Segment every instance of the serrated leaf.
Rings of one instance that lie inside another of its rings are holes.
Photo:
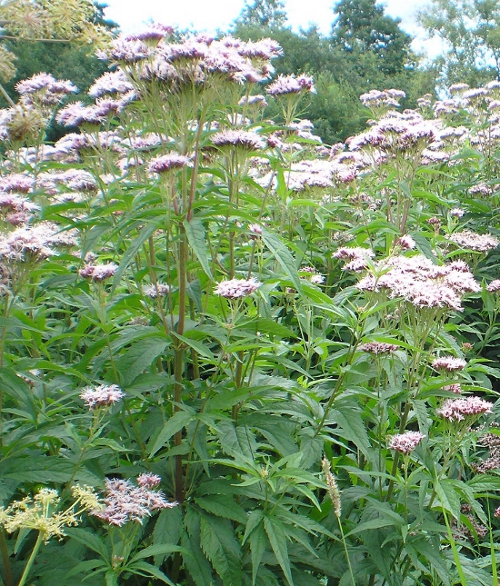
[[[82,528],[76,528],[73,527],[65,529],[65,533],[71,538],[74,539],[100,555],[103,560],[104,560],[109,567],[110,564],[110,554],[103,542],[98,536]]]
[[[156,438],[152,448],[149,453],[150,457],[154,456],[166,443],[174,434],[186,427],[193,418],[192,414],[184,411],[178,411],[171,417],[168,420]]]
[[[275,556],[284,573],[286,580],[290,586],[294,586],[288,553],[288,549],[285,529],[282,523],[277,518],[266,516],[264,519],[264,527]]]
[[[247,515],[244,509],[233,500],[230,496],[224,495],[212,495],[205,497],[199,497],[195,499],[196,504],[202,509],[219,517],[228,519],[245,524],[247,521]]]
[[[296,263],[292,255],[283,241],[276,235],[264,229],[262,230],[262,239],[293,284],[295,288],[299,293],[303,294],[302,285],[298,273]]]
[[[254,531],[250,535],[250,540],[249,538],[252,564],[252,585],[256,584],[258,572],[261,561],[266,549],[266,541],[267,543],[266,534],[263,525],[258,525]]]
[[[187,238],[190,245],[204,271],[209,278],[213,281],[213,276],[211,271],[207,253],[207,249],[205,240],[206,232],[204,225],[198,218],[194,218],[188,222],[186,221],[183,223]]]
[[[149,557],[162,555],[177,552],[184,551],[181,547],[169,544],[156,544],[145,548],[136,554],[130,561],[131,564],[139,560]]]
[[[168,344],[167,339],[160,337],[142,339],[134,343],[115,363],[116,368],[122,377],[122,383],[124,387],[128,386],[141,374],[150,367],[159,355],[163,353]]]
[[[200,545],[205,554],[212,564],[216,572],[222,579],[224,586],[241,586],[242,582],[241,563],[241,549],[235,535],[231,524],[229,521],[209,515],[202,514],[200,518]]]
[[[184,336],[176,333],[172,334],[178,339],[188,346],[195,350],[199,355],[204,357],[210,360],[215,361],[215,357],[208,347],[201,343],[185,335]]]
[[[176,586],[163,572],[154,566],[146,562],[142,561],[138,561],[134,563],[127,565],[127,570],[139,575],[156,578],[160,580],[164,583],[170,586]]]
[[[147,224],[141,229],[139,234],[132,242],[122,257],[120,264],[114,275],[112,287],[113,293],[119,283],[124,272],[127,268],[143,245],[153,233],[157,230],[158,226],[156,222],[155,223]]]

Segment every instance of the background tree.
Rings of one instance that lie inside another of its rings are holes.
[[[0,80],[4,82],[13,78],[15,74],[15,54],[5,45],[5,41],[39,41],[62,42],[66,41],[77,42],[84,46],[95,47],[96,43],[104,43],[109,37],[109,29],[102,25],[99,20],[99,7],[91,0],[0,0],[0,41],[4,41],[0,45]]]
[[[418,14],[419,24],[427,31],[428,35],[441,40],[443,47],[442,53],[432,62],[438,71],[441,87],[447,87],[454,83],[463,82],[476,86],[499,76],[500,40],[500,3],[496,0],[432,0],[430,4]]]
[[[251,5],[248,0],[247,1],[239,16],[235,21],[242,26],[258,27],[272,29],[283,27],[287,21],[287,15],[284,9],[284,4],[282,0],[254,0]]]
[[[314,26],[296,32],[286,25],[286,14],[282,9],[282,3],[275,0],[258,0],[245,8],[232,25],[231,33],[240,38],[256,40],[269,35],[283,47],[283,56],[275,61],[276,74],[306,73],[314,76],[317,93],[311,96],[301,115],[310,119],[324,142],[330,144],[343,140],[362,129],[369,114],[360,103],[359,95],[374,88],[398,87],[408,94],[407,106],[415,105],[418,97],[434,90],[435,78],[430,71],[419,69],[417,58],[408,47],[412,38],[399,27],[399,20],[385,16],[383,8],[376,5],[374,0],[344,0],[336,6],[337,16],[333,26],[332,38],[325,36]],[[273,9],[279,9],[274,20],[268,19]],[[278,114],[271,109],[267,114],[271,117]]]
[[[4,40],[5,49],[15,58],[16,70],[14,75],[8,82],[4,83],[4,87],[9,96],[15,101],[17,94],[15,88],[17,82],[22,79],[26,79],[42,71],[50,73],[58,79],[69,79],[79,88],[82,93],[86,91],[97,77],[101,75],[107,69],[106,65],[88,50],[93,49],[93,45],[84,45],[80,42],[61,42],[33,41],[27,42],[22,38],[14,37]],[[95,2],[95,10],[90,23],[112,34],[118,30],[118,24],[104,18],[104,10],[107,5]],[[0,95],[0,106],[7,106],[7,100]],[[82,99],[80,95],[77,99]]]
[[[376,4],[376,0],[341,0],[334,7],[335,19],[333,24],[331,40],[334,46],[357,58],[367,53],[371,53],[380,60],[378,66],[381,72],[388,75],[393,75],[401,72],[412,58],[410,47],[412,37],[400,28],[401,19],[395,19],[386,15],[384,7]]]

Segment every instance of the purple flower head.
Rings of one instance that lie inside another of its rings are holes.
[[[475,417],[492,411],[492,403],[484,400],[476,396],[469,396],[469,397],[457,399],[447,399],[444,403],[441,408],[437,409],[437,414],[450,421],[464,421],[466,418]]]
[[[110,406],[119,401],[124,395],[120,388],[115,384],[111,385],[100,385],[94,388],[90,387],[85,388],[80,395],[80,397],[90,409],[93,409],[106,406]]]
[[[160,174],[166,173],[175,169],[179,169],[189,165],[191,161],[189,157],[175,153],[169,153],[152,159],[149,165],[149,172]]]
[[[359,347],[362,351],[376,355],[381,354],[391,354],[398,350],[399,346],[394,344],[378,342],[370,342],[363,344]]]
[[[265,142],[257,133],[253,132],[238,130],[226,130],[212,135],[211,140],[213,145],[221,149],[226,147],[239,148],[252,151],[264,148]]]
[[[496,279],[489,283],[489,284],[486,289],[487,289],[488,292],[497,293],[500,291],[500,279]]]
[[[445,356],[435,359],[432,363],[432,367],[437,370],[441,370],[449,372],[462,371],[466,366],[466,361],[462,359],[450,356]]]
[[[349,271],[360,271],[367,267],[370,259],[375,257],[375,255],[371,249],[362,248],[360,247],[340,247],[331,257],[343,260],[350,260],[343,268]]]
[[[396,434],[391,437],[389,443],[389,448],[402,453],[406,455],[410,453],[415,449],[425,436],[419,432],[409,431],[401,434]]]
[[[94,282],[101,282],[110,278],[115,274],[118,268],[117,264],[111,263],[105,264],[88,264],[84,266],[84,268],[79,270],[80,276],[86,279],[90,280]]]
[[[465,230],[461,232],[456,232],[447,237],[452,242],[465,249],[481,252],[488,252],[488,251],[498,247],[500,241],[495,237],[488,234],[478,234],[469,230]]]
[[[315,93],[313,78],[309,76],[303,75],[296,77],[293,75],[286,76],[280,75],[277,79],[266,88],[266,92],[270,95],[276,96],[292,94],[298,94],[304,92],[310,92]]]
[[[256,291],[262,284],[254,278],[248,280],[242,279],[235,279],[223,281],[217,285],[214,291],[216,294],[229,299],[236,299],[250,295]]]
[[[102,510],[92,511],[93,515],[112,525],[121,526],[130,521],[137,522],[142,524],[143,520],[151,515],[153,511],[166,508],[172,508],[178,504],[174,502],[168,502],[161,491],[151,490],[158,485],[155,475],[143,474],[137,480],[138,486],[134,485],[131,481],[118,479],[106,479],[105,496],[103,500],[105,505]]]
[[[139,39],[135,38],[129,38],[119,37],[112,42],[110,49],[97,51],[98,58],[103,59],[109,59],[127,64],[133,64],[148,58],[153,54],[152,49]]]
[[[160,485],[161,481],[161,476],[150,473],[143,473],[137,477],[137,482],[138,486],[148,489],[155,489]]]
[[[170,291],[169,285],[161,283],[155,283],[144,288],[144,294],[151,299],[155,299],[159,297],[165,297]]]
[[[134,87],[124,74],[122,70],[118,70],[104,73],[100,78],[98,78],[90,88],[88,92],[90,96],[97,98],[107,94],[124,94],[134,89]]]

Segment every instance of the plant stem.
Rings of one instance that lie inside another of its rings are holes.
[[[27,580],[35,559],[42,544],[44,540],[44,536],[42,532],[39,532],[38,536],[33,549],[31,553],[22,575],[21,579],[17,586],[24,586]]]
[[[0,551],[2,559],[3,565],[3,571],[5,582],[5,586],[14,586],[12,572],[9,557],[6,538],[3,528],[0,528]]]

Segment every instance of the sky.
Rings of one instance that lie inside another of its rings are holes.
[[[126,33],[138,32],[144,23],[151,19],[163,24],[213,33],[217,29],[227,30],[230,24],[240,13],[245,4],[244,0],[104,0],[108,7],[105,12],[106,16],[120,25],[122,31]],[[333,19],[333,0],[284,0],[289,22],[293,29],[306,28],[311,24],[317,24],[323,34],[329,33]],[[427,4],[429,0],[386,0],[382,3],[386,8],[386,12],[389,16],[402,18],[402,28],[413,34],[416,33],[415,12]],[[420,38],[414,49],[427,48]]]

